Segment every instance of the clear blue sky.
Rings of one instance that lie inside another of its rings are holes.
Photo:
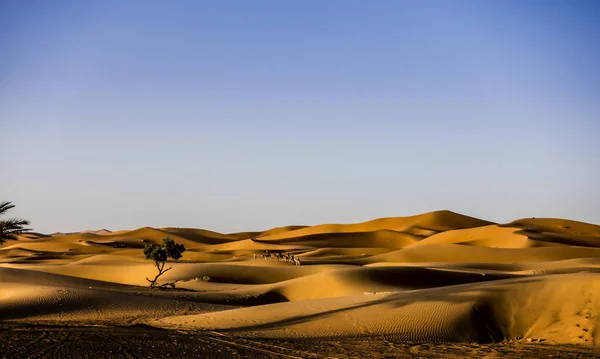
[[[150,226],[202,227],[223,232],[264,229],[278,225],[361,221],[384,216],[405,216],[443,208],[499,222],[525,217],[563,217],[600,224],[600,1],[526,1],[354,1],[350,0],[260,1],[62,1],[0,0],[0,200],[11,200],[18,206],[10,214],[29,218],[35,231],[47,232],[105,228],[114,230]]]

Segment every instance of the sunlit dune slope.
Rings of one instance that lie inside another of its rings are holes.
[[[575,246],[600,247],[600,226],[573,221],[558,219],[531,218],[518,220],[507,224],[499,225],[491,225],[475,228],[448,231],[434,235],[415,244],[422,245],[433,243],[457,243],[487,247],[512,248],[542,247]]]
[[[470,262],[497,263],[519,263],[551,261],[578,258],[600,258],[600,248],[570,247],[502,248],[493,248],[455,244],[439,244],[435,243],[413,247],[355,260],[348,261],[348,264],[358,264],[362,265],[379,262]]]
[[[462,215],[449,211],[438,211],[409,217],[399,217],[383,218],[361,223],[353,224],[325,224],[272,234],[262,237],[261,240],[279,240],[328,233],[346,233],[369,232],[382,230],[386,230],[399,232],[419,238],[424,238],[440,232],[452,229],[457,229],[477,227],[492,224],[491,222],[486,221],[475,218]]]
[[[233,330],[253,336],[276,337],[313,337],[386,335],[397,339],[415,341],[449,341],[486,342],[506,340],[542,339],[549,343],[600,344],[600,320],[596,314],[600,309],[600,274],[573,274],[534,278],[512,279],[444,287],[390,295],[354,296],[275,304],[255,308],[239,309],[215,313],[167,318],[157,323],[168,328]]]
[[[234,237],[238,239],[243,239],[258,238],[282,233],[286,232],[301,229],[309,226],[293,225],[291,226],[286,226],[273,228],[265,231],[259,232],[240,232],[228,234],[228,236]]]
[[[160,230],[170,236],[174,235],[183,238],[187,239],[194,242],[206,244],[215,244],[226,243],[230,241],[234,241],[238,239],[237,237],[223,234],[207,230],[198,229],[190,228],[161,228]]]

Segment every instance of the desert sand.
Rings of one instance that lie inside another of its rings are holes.
[[[511,345],[563,348],[573,355],[586,351],[596,355],[600,342],[600,226],[562,219],[528,218],[501,225],[448,211],[439,211],[408,217],[381,218],[363,223],[281,227],[259,232],[221,234],[207,230],[186,228],[146,228],[113,232],[105,229],[47,235],[34,232],[0,245],[0,325],[8,333],[21,333],[15,329],[45,326],[49,328],[134,328],[175,335],[205,334],[214,343],[238,347],[240,357],[246,357],[244,350],[257,350],[255,357],[319,357],[318,350],[290,349],[272,343],[344,342],[352,339],[365,343],[396,343],[397,353],[389,347],[385,355],[404,357],[407,347],[398,343],[428,343],[450,349],[449,343],[484,346]],[[145,278],[155,275],[156,267],[142,255],[146,243],[161,243],[166,236],[187,247],[181,259],[166,264],[173,267],[159,281],[177,281],[175,290],[149,289]],[[300,264],[261,256],[267,252],[293,254]],[[350,352],[329,350],[329,357],[353,357]],[[4,356],[11,357],[6,345]]]

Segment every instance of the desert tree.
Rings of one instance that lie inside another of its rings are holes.
[[[13,240],[17,238],[16,236],[30,231],[24,227],[29,225],[30,221],[20,218],[9,218],[11,219],[0,220],[0,244],[4,243],[7,240]],[[6,214],[7,211],[15,207],[10,201],[5,201],[0,204],[0,217]]]
[[[182,253],[186,250],[184,245],[175,243],[173,240],[167,237],[163,239],[163,243],[161,245],[153,244],[145,244],[144,252],[146,259],[153,260],[158,270],[158,273],[154,279],[145,278],[150,284],[150,288],[159,287],[165,287],[169,286],[174,289],[176,280],[174,281],[165,283],[161,285],[157,285],[157,281],[159,277],[171,269],[171,267],[164,269],[165,264],[169,258],[176,260],[182,257]]]

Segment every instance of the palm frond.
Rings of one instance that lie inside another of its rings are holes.
[[[0,220],[0,244],[4,243],[6,240],[13,239],[17,239],[17,235],[19,235],[30,231],[31,230],[24,227],[30,224],[28,220],[20,218],[11,218],[13,219]],[[0,216],[4,215],[7,211],[15,207],[10,201],[4,201],[0,203]]]
[[[18,218],[14,218],[12,219],[4,220],[0,221],[0,244],[4,243],[7,240],[12,240],[16,239],[16,236],[30,231],[31,230],[23,227],[27,225],[31,222],[24,219]]]
[[[24,225],[25,227],[31,223],[28,220],[20,218],[11,218],[13,219],[1,220],[0,223],[0,228],[4,230],[22,230]]]
[[[4,201],[0,203],[0,216],[4,214],[9,210],[15,207],[16,206],[11,203],[13,202],[8,201]]]

